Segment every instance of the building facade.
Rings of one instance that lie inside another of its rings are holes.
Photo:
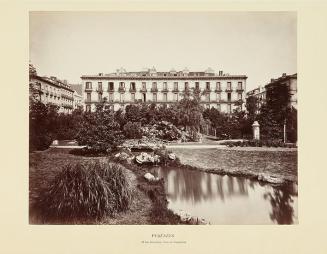
[[[79,108],[83,109],[83,96],[80,94],[75,90],[73,94],[74,100],[73,104],[73,108],[74,110],[77,109],[81,109]]]
[[[36,99],[40,101],[45,104],[51,104],[55,105],[59,107],[59,112],[66,113],[71,113],[74,107],[74,90],[70,88],[66,80],[61,81],[55,77],[43,77],[36,75],[31,75],[30,80],[30,84],[33,86],[34,94],[36,94]]]
[[[262,104],[266,102],[267,90],[268,89],[273,86],[278,85],[285,85],[290,88],[289,89],[290,93],[290,97],[289,106],[291,106],[297,109],[297,74],[288,75],[285,73],[280,77],[275,79],[271,79],[269,83],[264,86],[258,86],[260,87],[254,89],[247,92],[246,95],[247,98],[251,96],[253,96],[257,98],[258,108],[260,108]]]
[[[177,102],[191,93],[198,93],[200,96],[200,101],[206,108],[214,107],[223,112],[230,113],[237,107],[244,107],[245,98],[246,82],[247,77],[244,75],[234,75],[224,74],[221,70],[217,75],[213,70],[209,68],[205,71],[191,72],[187,69],[180,71],[172,70],[168,72],[159,72],[154,68],[149,69],[137,72],[128,72],[122,68],[113,73],[107,74],[100,73],[97,75],[85,75],[81,76],[83,88],[83,97],[86,111],[94,111],[97,103],[106,102],[107,106],[115,110],[122,108],[129,104],[136,103],[154,103],[170,105]]]

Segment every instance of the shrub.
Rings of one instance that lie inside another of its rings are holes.
[[[69,221],[76,219],[89,219],[93,218],[98,219],[102,218],[107,215],[112,216],[118,212],[126,210],[129,206],[132,195],[129,181],[125,174],[124,169],[121,165],[112,163],[105,163],[95,162],[97,163],[78,164],[65,166],[61,172],[51,181],[49,187],[42,193],[37,203],[37,208],[43,218],[50,219],[68,220]]]
[[[89,113],[83,114],[83,120],[80,125],[78,134],[76,139],[80,145],[85,145],[93,149],[99,153],[105,153],[115,149],[118,145],[122,143],[123,137],[120,127],[119,123],[114,119],[114,114],[109,111],[102,111],[100,110],[96,112]]]
[[[134,139],[138,139],[142,138],[142,134],[141,123],[139,122],[129,122],[125,124],[123,128],[125,137],[127,138]]]

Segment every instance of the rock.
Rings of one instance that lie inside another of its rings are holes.
[[[146,180],[151,181],[158,181],[159,179],[159,177],[155,177],[155,176],[148,172],[148,173],[145,174],[144,177]]]
[[[168,156],[169,159],[174,160],[176,159],[176,155],[173,153],[169,153]]]
[[[140,155],[136,156],[136,162],[140,164],[147,163],[154,163],[155,161],[154,156],[151,155],[147,153],[143,152]]]
[[[176,213],[179,217],[180,215],[181,220],[185,222],[188,221],[190,221],[192,218],[190,214],[182,210],[180,210]]]
[[[281,178],[274,176],[269,175],[262,173],[258,175],[258,180],[261,181],[262,181],[275,184],[280,184],[284,183],[284,180]]]
[[[58,140],[53,140],[52,145],[58,145],[59,144]]]

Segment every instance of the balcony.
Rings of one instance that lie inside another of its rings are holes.
[[[126,93],[124,92],[126,91],[124,87],[119,87],[118,90],[118,92],[122,93]]]
[[[216,93],[221,93],[222,91],[222,89],[220,88],[218,88],[216,89],[215,90]]]
[[[147,92],[147,89],[146,88],[142,88],[141,87],[140,92],[145,93]]]
[[[73,96],[70,96],[65,94],[61,94],[61,96],[62,98],[70,100],[74,100]]]
[[[134,93],[136,92],[136,89],[135,88],[131,88],[130,87],[129,92]]]
[[[179,89],[177,88],[175,88],[171,91],[174,92],[179,92]]]
[[[113,88],[108,88],[108,90],[107,91],[112,93],[113,91],[114,93],[114,88],[112,87]]]
[[[227,92],[232,92],[234,91],[230,88],[228,88],[224,91]]]
[[[156,88],[151,88],[151,92],[158,92],[158,89]]]
[[[166,88],[164,88],[160,91],[166,93],[170,91]]]
[[[92,92],[93,91],[92,88],[85,88],[85,92]]]
[[[236,91],[239,92],[243,92],[245,90],[242,88],[237,88]]]
[[[210,93],[211,91],[211,89],[209,88],[205,88],[203,92],[206,93]]]
[[[195,88],[194,90],[194,94],[200,94],[201,93],[201,89],[199,88]]]
[[[103,93],[103,89],[102,88],[98,88],[96,91],[101,94]]]

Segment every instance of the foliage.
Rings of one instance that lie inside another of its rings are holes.
[[[99,153],[103,153],[115,149],[118,145],[122,143],[123,137],[122,132],[120,129],[120,125],[115,120],[115,113],[111,111],[107,110],[97,110],[96,112],[88,113],[83,114],[83,119],[81,122],[79,130],[76,139],[80,145],[85,145],[90,147]]]
[[[202,112],[202,108],[199,102],[200,101],[195,98],[192,99],[188,98],[184,98],[176,104],[177,117],[178,121],[178,125],[184,126],[186,130],[195,131],[199,131],[200,126],[203,120]]]
[[[72,114],[66,114],[62,113],[57,116],[56,125],[56,139],[61,140],[71,140],[76,138],[78,134],[79,129],[83,119],[83,112],[81,109],[77,109],[72,112]]]
[[[124,126],[123,128],[125,137],[131,139],[138,139],[142,138],[142,132],[141,123],[139,122],[127,122]]]
[[[243,138],[249,136],[251,132],[251,128],[250,123],[246,116],[245,112],[238,109],[236,109],[233,113],[229,115],[224,113],[219,112],[215,107],[210,109],[206,109],[203,114],[204,118],[208,121],[207,124],[213,127],[216,131],[216,136],[222,139],[228,139]]]
[[[157,138],[163,140],[171,141],[181,139],[182,135],[181,131],[174,125],[170,123],[165,121],[162,121],[157,123],[158,124],[144,126],[142,129],[143,131],[143,135],[144,135],[150,138]]]
[[[266,103],[261,106],[260,113],[257,118],[259,120],[262,137],[264,139],[273,139],[282,141],[283,139],[284,124],[286,123],[287,135],[288,140],[286,141],[296,142],[297,138],[297,114],[296,110],[291,108],[289,104],[290,98],[291,97],[289,87],[285,84],[281,84],[277,85],[269,86],[268,85],[266,95]]]
[[[47,149],[50,145],[52,141],[56,136],[56,122],[58,114],[58,107],[50,104],[46,105],[37,101],[30,104],[29,113],[29,147],[31,151],[36,150],[42,150]]]
[[[37,205],[37,209],[44,218],[49,219],[55,219],[71,221],[71,220],[93,218],[100,219],[107,215],[112,216],[118,212],[126,210],[129,206],[132,196],[130,183],[125,174],[124,169],[121,165],[112,163],[103,163],[98,162],[94,163],[76,164],[74,165],[70,164],[64,167],[62,171],[57,174],[45,191],[41,192]]]
[[[247,112],[247,116],[250,122],[254,122],[256,118],[256,115],[258,111],[258,99],[254,96],[249,96],[246,101],[246,105],[245,105]]]

